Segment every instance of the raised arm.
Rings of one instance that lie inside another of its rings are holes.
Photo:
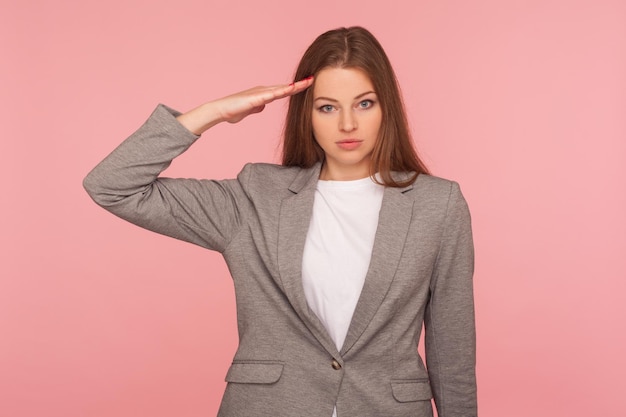
[[[251,114],[260,112],[270,102],[302,91],[312,85],[312,79],[306,79],[293,84],[268,87],[257,87],[220,99],[206,103],[184,114],[179,113],[160,104],[144,124],[92,170],[84,180],[84,187],[95,202],[112,213],[141,227],[222,252],[242,224],[241,214],[247,202],[241,186],[242,175],[236,180],[213,181],[205,180],[160,178],[159,174],[168,167],[173,159],[185,151],[198,139],[200,134],[215,124],[225,121],[235,123]]]

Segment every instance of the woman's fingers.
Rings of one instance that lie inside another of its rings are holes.
[[[288,95],[292,95],[297,94],[305,90],[310,87],[313,83],[314,80],[313,75],[302,80],[300,80],[289,85],[292,89],[293,90],[288,93]]]
[[[255,87],[250,89],[221,99],[222,107],[221,113],[224,120],[233,123],[238,122],[250,114],[257,113],[263,110],[264,106],[276,100],[300,93],[310,87],[313,82],[313,77],[309,77],[287,85],[263,86]]]
[[[313,82],[313,77],[311,77],[286,85],[281,85],[266,87],[257,87],[216,100],[208,102],[189,111],[177,117],[180,123],[190,131],[197,135],[201,134],[205,131],[218,123],[226,121],[230,123],[234,123],[238,122],[250,114],[259,113],[264,109],[265,105],[275,100],[297,94],[305,90],[311,86]]]
[[[266,105],[262,105],[254,108],[250,111],[250,114],[259,113],[264,110],[265,106]]]
[[[305,90],[312,85],[313,81],[313,77],[309,77],[287,85],[279,85],[267,87],[260,87],[267,90],[261,92],[260,96],[264,104],[267,104],[275,100],[287,97],[293,95],[297,94]]]

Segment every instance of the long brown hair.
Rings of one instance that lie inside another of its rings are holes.
[[[370,174],[378,182],[374,174],[378,172],[383,186],[402,187],[412,184],[420,173],[430,173],[416,153],[411,136],[405,111],[396,77],[388,58],[380,44],[370,32],[363,28],[358,27],[340,28],[323,33],[311,44],[304,54],[295,73],[294,80],[301,80],[329,67],[356,68],[363,70],[370,78],[375,89],[383,114],[380,130],[371,158]],[[315,140],[312,125],[313,85],[304,92],[290,97],[284,132],[282,155],[282,164],[286,166],[297,166],[303,168],[309,168],[318,162],[324,161],[324,152]],[[402,182],[391,176],[392,171],[413,173],[410,177]]]

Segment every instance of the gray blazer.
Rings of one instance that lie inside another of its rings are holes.
[[[330,417],[335,405],[339,417],[431,417],[433,396],[440,417],[469,417],[477,415],[475,372],[475,335],[472,287],[473,249],[469,211],[457,183],[422,174],[410,187],[385,189],[370,266],[343,348],[338,351],[318,318],[307,305],[301,279],[301,263],[320,166],[304,169],[266,164],[247,164],[236,179],[222,181],[162,178],[157,176],[198,138],[176,121],[178,113],[160,104],[145,124],[89,173],[83,185],[97,203],[114,214],[145,228],[221,252],[232,274],[236,293],[239,346],[226,377],[227,385],[218,416],[223,417]],[[416,349],[424,322],[426,331],[426,367]]]

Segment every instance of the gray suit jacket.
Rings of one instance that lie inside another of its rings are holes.
[[[304,169],[266,164],[247,164],[236,179],[221,181],[161,178],[157,176],[198,138],[175,121],[176,112],[160,105],[144,125],[91,171],[84,181],[85,188],[100,206],[139,226],[223,253],[234,280],[240,343],[226,378],[227,386],[218,415],[222,417],[330,417],[336,404],[339,417],[432,417],[431,399],[433,395],[440,417],[476,417],[475,340],[472,286],[473,252],[469,211],[457,183],[421,174],[410,187],[385,189],[369,270],[343,347],[338,351],[320,321],[306,304],[301,278],[302,258],[320,166]],[[425,326],[427,370],[416,350],[423,322]]]

